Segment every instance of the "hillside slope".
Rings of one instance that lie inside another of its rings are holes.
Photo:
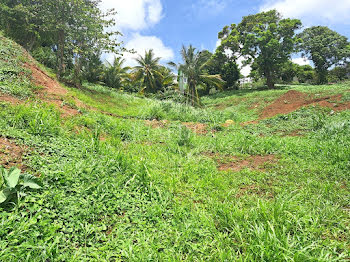
[[[350,256],[350,177],[350,135],[349,84],[326,86],[288,86],[273,90],[244,90],[221,93],[203,98],[205,108],[194,108],[168,101],[159,101],[122,93],[97,85],[87,84],[81,89],[66,88],[55,80],[53,76],[31,58],[18,45],[0,36],[0,165],[9,168],[17,165],[23,172],[35,175],[44,185],[42,189],[31,191],[19,199],[17,204],[9,203],[0,206],[0,261],[347,261]]]

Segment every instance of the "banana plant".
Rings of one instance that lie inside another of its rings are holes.
[[[5,168],[0,168],[0,174],[2,178],[3,183],[0,188],[1,189],[0,194],[0,205],[13,199],[17,200],[21,196],[25,196],[24,190],[25,188],[34,189],[40,189],[41,185],[33,175],[27,174],[21,174],[21,170],[14,167],[7,171]]]

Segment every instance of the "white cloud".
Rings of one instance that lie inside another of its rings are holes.
[[[217,48],[221,45],[221,39],[218,39],[216,42],[215,46],[214,51],[215,52]]]
[[[161,57],[161,62],[169,61],[174,58],[174,53],[172,49],[164,45],[161,39],[155,36],[144,36],[138,33],[134,33],[130,39],[125,46],[128,49],[132,49],[136,52],[135,54],[127,53],[124,54],[124,58],[126,59],[126,64],[129,66],[135,66],[136,64],[134,59],[140,55],[144,56],[146,50],[153,49],[156,57]]]
[[[116,29],[120,31],[124,34],[123,40],[125,44],[124,47],[129,50],[133,50],[137,52],[134,54],[124,53],[124,57],[128,66],[133,66],[137,64],[133,59],[139,55],[144,55],[146,50],[153,49],[156,56],[162,58],[162,61],[169,60],[174,58],[174,53],[172,49],[164,45],[161,39],[156,36],[145,36],[141,34],[142,30],[147,29],[159,23],[163,16],[163,8],[160,0],[102,0],[101,6],[102,10],[105,10],[114,8],[117,13],[115,18],[116,20]],[[112,62],[115,56],[114,54],[104,54],[102,58]]]
[[[117,12],[116,19],[117,25],[116,25],[119,30],[133,30],[138,31],[147,28],[156,24],[162,19],[162,14],[163,10],[162,5],[160,0],[102,0],[101,7],[103,10],[110,9],[114,8]]]
[[[305,58],[299,57],[301,58],[296,58],[292,59],[292,62],[302,66],[305,65],[311,65],[310,60],[309,60]]]
[[[261,8],[262,11],[268,11],[266,10],[276,9],[280,12],[286,17],[298,18],[302,18],[307,23],[321,22],[332,23],[346,23],[346,21],[350,19],[350,0],[334,0],[336,1],[328,0],[267,0]]]

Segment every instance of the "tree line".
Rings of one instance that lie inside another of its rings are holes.
[[[176,90],[179,80],[174,71],[180,72],[187,80],[187,95],[194,104],[199,103],[199,97],[208,93],[212,90],[238,89],[238,82],[242,77],[239,64],[250,65],[252,70],[249,76],[256,81],[264,81],[269,88],[274,88],[277,83],[289,83],[295,81],[322,84],[332,81],[342,80],[350,77],[350,45],[346,37],[324,26],[313,26],[302,31],[302,22],[298,19],[283,18],[276,10],[245,16],[240,23],[227,26],[217,35],[221,43],[213,54],[207,50],[200,51],[190,45],[181,49],[182,62],[178,64],[171,62],[165,65],[160,64],[161,58],[155,56],[153,50],[148,50],[136,59],[137,65],[132,68],[125,66],[122,54],[125,50],[119,38],[120,32],[111,30],[116,23],[114,19],[115,10],[104,12],[99,8],[100,0],[3,0],[0,4],[0,28],[6,36],[10,37],[27,49],[35,58],[47,66],[55,70],[59,79],[80,88],[83,81],[98,82],[113,88],[126,90],[131,92],[154,93]],[[314,67],[297,65],[290,60],[294,53],[312,61]],[[117,56],[113,62],[101,61],[101,55],[107,52],[112,52]]]

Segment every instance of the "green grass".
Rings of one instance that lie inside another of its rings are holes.
[[[221,111],[224,114],[231,114],[231,119],[237,122],[245,122],[255,120],[259,118],[259,113],[268,105],[282,95],[290,90],[294,90],[312,95],[316,98],[330,96],[339,94],[343,95],[342,102],[347,102],[349,95],[350,83],[348,82],[334,85],[323,85],[317,86],[303,85],[277,86],[276,90],[271,90],[261,89],[263,90],[246,89],[235,91],[236,90],[222,92],[203,98],[202,100],[205,106]]]
[[[336,112],[317,107],[303,108],[289,114],[264,120],[255,125],[239,126],[240,122],[256,119],[263,103],[269,103],[290,89],[312,93],[345,94],[349,87],[345,85],[316,87],[300,86],[286,87],[279,90],[249,90],[221,93],[204,98],[205,108],[192,108],[169,101],[157,101],[114,91],[100,86],[86,85],[82,90],[70,89],[72,94],[94,109],[86,109],[79,115],[63,119],[55,107],[35,100],[22,105],[0,104],[0,135],[31,150],[29,154],[22,157],[28,173],[35,174],[43,184],[43,188],[20,198],[17,205],[0,206],[0,261],[301,261],[348,261],[350,254],[350,192],[349,188],[350,152],[350,111]],[[276,162],[264,163],[261,169],[242,168],[239,172],[218,170],[220,162],[238,161],[233,157],[246,158],[257,156],[274,155]],[[180,123],[187,121],[206,123],[219,131],[198,136]],[[152,128],[145,123],[145,119],[169,120],[165,128]],[[221,124],[231,118],[236,124],[221,128]],[[296,130],[300,136],[288,136]]]
[[[225,114],[221,112],[203,108],[199,109],[189,106],[171,101],[162,101],[135,96],[108,88],[103,86],[89,84],[85,84],[83,89],[71,89],[71,95],[75,96],[88,105],[103,112],[126,118],[146,119],[151,120],[155,119],[160,120],[164,119],[168,120],[185,122],[218,123],[222,123],[227,120],[235,117],[235,112],[226,112]]]
[[[171,123],[168,129],[153,129],[145,125],[142,120],[116,118],[92,111],[64,121],[53,108],[38,104],[23,106],[2,105],[0,124],[0,133],[34,149],[25,162],[35,174],[39,174],[45,188],[20,200],[18,205],[3,208],[0,217],[2,225],[0,231],[1,261],[85,261],[147,261],[181,260],[248,261],[345,261],[348,256],[349,234],[349,201],[348,178],[350,147],[349,140],[349,112],[330,115],[316,108],[293,113],[284,118],[280,117],[251,127],[230,126],[212,136],[198,136],[190,132],[186,134],[177,122]],[[240,155],[275,154],[279,160],[278,164],[271,166],[263,172],[245,169],[239,172],[219,172],[213,159],[202,153],[211,151],[226,155]],[[289,126],[304,127],[305,137],[283,137],[273,132],[285,125]],[[304,118],[312,119],[322,114],[322,123],[310,122]],[[266,137],[259,136],[262,129]],[[274,126],[269,134],[269,125]],[[100,141],[102,134],[106,139]]]
[[[19,98],[26,98],[31,96],[32,92],[35,87],[31,85],[30,80],[30,71],[24,68],[23,69],[23,65],[28,59],[23,49],[16,44],[12,41],[4,37],[0,34],[0,92],[18,97]]]

